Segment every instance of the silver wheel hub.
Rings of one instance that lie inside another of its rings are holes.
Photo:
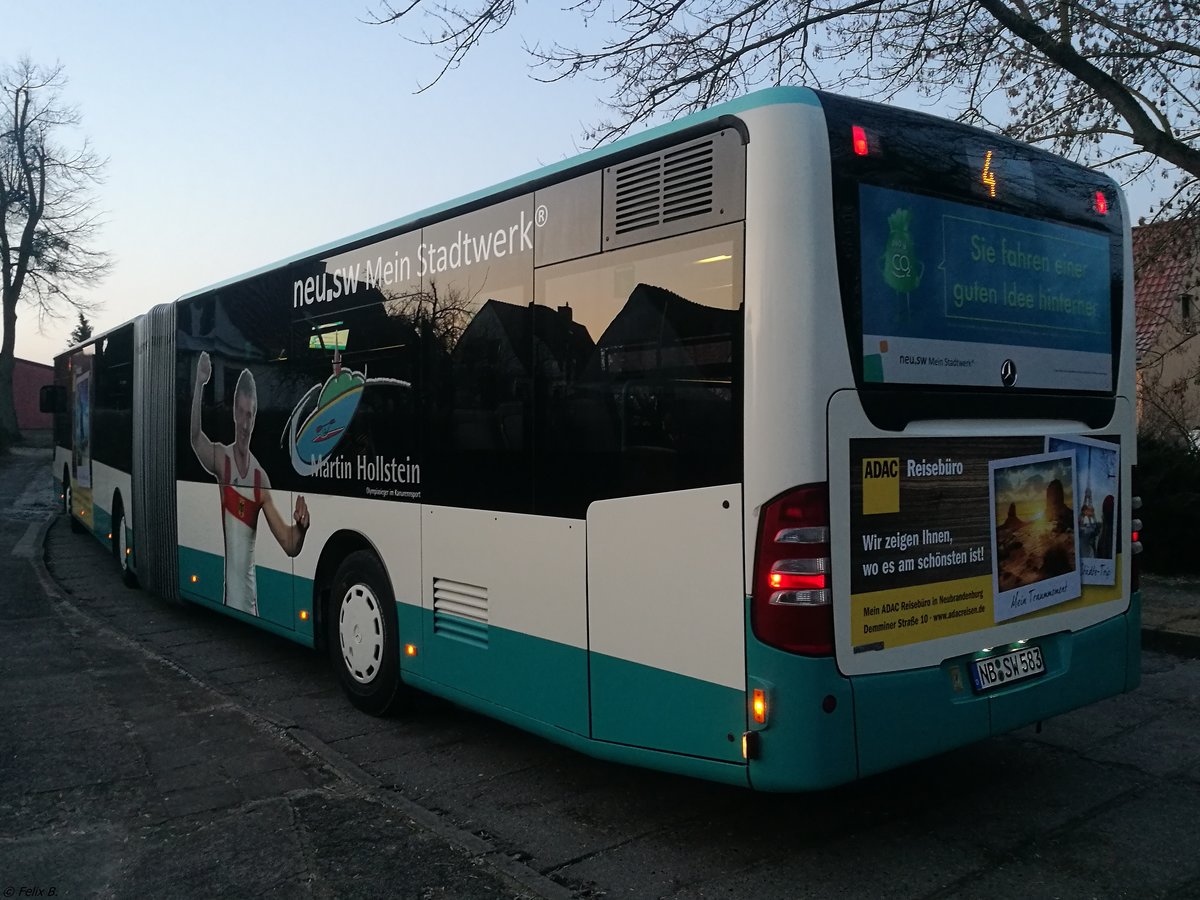
[[[369,684],[377,677],[383,658],[384,641],[383,618],[380,602],[369,586],[359,583],[351,586],[346,592],[340,605],[339,618],[339,642],[343,661],[349,674],[360,684]]]
[[[126,536],[126,531],[123,519],[118,521],[116,534],[118,561],[122,571],[127,571],[129,567],[129,557]]]

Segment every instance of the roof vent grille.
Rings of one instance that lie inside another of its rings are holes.
[[[738,132],[732,128],[609,167],[605,171],[605,249],[612,249],[739,220],[744,216],[744,149]]]
[[[614,167],[615,190],[616,194],[614,230],[618,235],[680,219],[712,212],[714,203],[714,148],[712,138],[702,142],[633,161],[623,166]]]

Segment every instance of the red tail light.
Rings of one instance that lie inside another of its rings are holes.
[[[851,130],[852,132],[852,144],[853,150],[856,155],[863,156],[869,155],[870,151],[868,136],[866,131],[862,126],[854,125]]]
[[[813,656],[831,655],[833,651],[833,621],[831,600],[828,489],[825,483],[797,487],[763,507],[760,521],[753,580],[752,623],[755,636],[768,645],[791,652]]]

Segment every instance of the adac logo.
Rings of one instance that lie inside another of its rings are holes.
[[[863,515],[899,512],[899,500],[900,464],[899,458],[863,458],[862,466]]]
[[[410,383],[390,378],[368,378],[364,372],[341,369],[340,353],[335,353],[332,374],[323,384],[314,385],[299,401],[289,416],[283,439],[287,443],[294,470],[301,475],[313,475],[330,456],[344,437],[359,407],[367,384],[387,384],[409,388]]]

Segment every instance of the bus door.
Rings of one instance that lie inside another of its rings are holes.
[[[607,500],[591,504],[587,517],[588,609],[592,733],[593,739],[738,763],[742,762],[740,736],[746,727],[741,490],[738,484]]]

